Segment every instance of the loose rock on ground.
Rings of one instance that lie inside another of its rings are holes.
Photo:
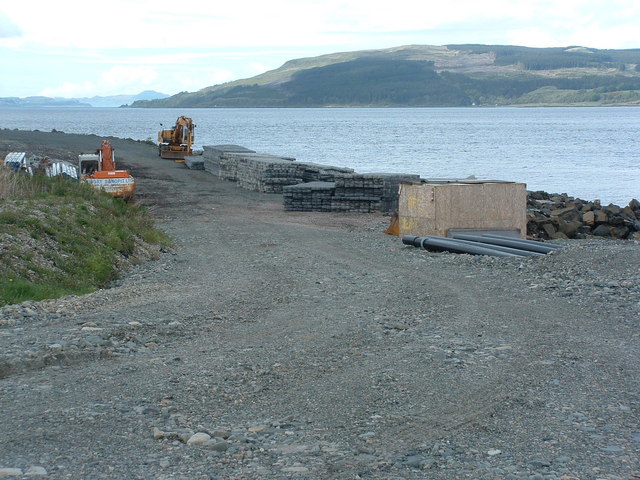
[[[398,238],[382,234],[389,216],[283,211],[280,197],[246,191],[158,157],[153,147],[136,142],[113,141],[138,182],[142,200],[176,242],[176,248],[156,261],[137,266],[110,288],[87,295],[4,307],[0,312],[0,425],[0,475],[8,478],[233,479],[586,479],[628,480],[640,475],[639,383],[640,247],[634,241],[593,238],[559,241],[565,247],[545,257],[507,259],[429,252],[402,245]],[[84,136],[33,133],[30,139],[73,150]]]

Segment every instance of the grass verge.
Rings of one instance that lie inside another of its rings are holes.
[[[0,305],[17,303],[27,300],[39,300],[71,294],[84,294],[105,286],[131,265],[156,257],[162,249],[171,246],[170,238],[154,226],[153,220],[142,206],[131,204],[97,191],[87,185],[60,178],[51,179],[44,176],[31,177],[0,168]]]

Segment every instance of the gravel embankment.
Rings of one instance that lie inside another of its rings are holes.
[[[117,146],[136,176],[142,197],[178,245],[157,261],[138,266],[109,289],[84,296],[4,307],[0,312],[0,476],[56,478],[181,479],[577,479],[630,480],[640,475],[640,356],[640,248],[635,242],[597,239],[563,241],[564,248],[544,257],[502,259],[431,253],[403,245],[399,239],[381,233],[389,221],[386,216],[283,212],[279,197],[247,192],[207,175],[154,157],[154,148],[123,141]],[[43,140],[72,150],[76,135],[43,134]]]

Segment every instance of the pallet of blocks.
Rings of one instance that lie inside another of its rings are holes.
[[[354,173],[353,169],[349,168],[318,164],[305,162],[301,162],[297,164],[303,169],[302,178],[304,182],[313,182],[317,181],[326,182],[335,182],[336,177],[343,174],[349,174]]]
[[[202,156],[205,170],[210,173],[216,175],[220,175],[220,166],[221,156],[226,153],[255,153],[254,151],[238,145],[225,144],[223,145],[205,145],[203,148],[203,154]]]
[[[184,156],[184,165],[190,169],[195,170],[205,170],[204,163],[204,159],[202,155],[194,155],[190,156]]]
[[[236,182],[237,180],[237,171],[238,163],[243,155],[248,155],[243,153],[225,152],[220,154],[218,166],[218,175],[220,179],[225,180]]]
[[[380,204],[379,208],[381,212],[397,212],[398,210],[399,189],[400,183],[406,183],[417,184],[421,183],[421,179],[419,175],[415,174],[387,173],[374,173],[370,174],[382,178],[383,182],[383,193],[380,200]]]
[[[365,174],[350,174],[346,175],[342,175],[336,178],[336,186],[334,198],[332,200],[332,211],[337,212],[350,212],[367,213],[378,211],[380,206],[380,202],[384,189],[384,184],[383,180],[380,176]]]
[[[335,189],[335,182],[308,182],[283,187],[283,202],[285,211],[322,211],[327,212],[331,211],[332,200]]]
[[[293,158],[264,154],[259,154],[242,154],[238,155],[236,170],[236,179],[238,186],[248,190],[256,191],[264,193],[282,193],[283,186],[290,185],[294,185],[302,182],[302,170],[297,162]]]

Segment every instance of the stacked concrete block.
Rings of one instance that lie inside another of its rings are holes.
[[[354,173],[354,170],[350,168],[331,166],[304,162],[306,163],[299,163],[303,171],[302,177],[304,182],[314,182],[318,181],[325,182],[335,182],[336,177],[341,175]]]
[[[419,175],[413,174],[381,173],[375,173],[374,175],[381,177],[383,181],[383,193],[380,200],[380,211],[385,212],[397,212],[398,210],[399,189],[400,183],[408,183],[417,184],[421,183],[421,179]]]
[[[293,158],[259,153],[237,145],[204,146],[203,160],[204,170],[217,175],[222,179],[236,182],[239,187],[249,190],[265,193],[283,193],[285,210],[298,211],[371,212],[377,211],[390,212],[398,211],[399,183],[420,183],[420,175],[387,173],[365,174],[358,174],[353,169],[328,165],[298,162]],[[189,168],[198,168],[195,160],[187,159]]]
[[[203,156],[204,170],[215,175],[220,175],[220,164],[221,156],[225,153],[255,153],[254,151],[238,145],[209,145],[203,147]]]
[[[232,155],[236,157],[236,179],[238,186],[248,190],[256,191],[264,193],[282,193],[282,188],[287,185],[294,185],[302,182],[302,170],[299,165],[293,158],[283,157],[272,155],[252,153],[254,154],[227,154],[228,157]]]
[[[327,212],[331,211],[335,186],[335,182],[307,182],[283,187],[284,211],[312,211]]]
[[[232,153],[222,153],[219,158],[218,165],[218,175],[220,179],[236,182],[237,180],[237,166],[240,156],[236,154]]]
[[[368,213],[380,210],[380,201],[384,191],[384,182],[380,176],[364,174],[348,174],[336,177],[336,188],[334,197],[332,200],[332,211],[337,212],[351,212]]]
[[[379,200],[383,193],[384,185],[383,179],[378,175],[353,173],[339,176],[336,180],[336,196],[343,198],[355,198],[371,200]]]
[[[184,164],[190,169],[195,170],[205,170],[204,159],[203,155],[194,155],[192,156],[185,156],[184,160]]]

